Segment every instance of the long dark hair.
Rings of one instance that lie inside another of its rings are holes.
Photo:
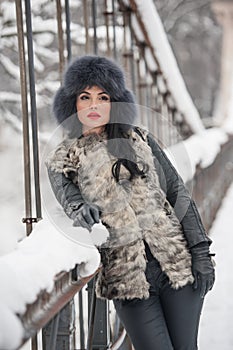
[[[117,161],[113,164],[112,169],[112,173],[116,181],[119,182],[120,174],[121,167],[123,166],[129,171],[130,175],[130,181],[136,177],[140,176],[145,178],[145,173],[147,169],[146,165],[142,163],[142,169],[140,169],[137,163],[135,151],[132,146],[131,140],[129,138],[129,130],[135,128],[131,125],[127,124],[114,123],[116,124],[109,123],[105,127],[106,132],[108,141],[107,146],[109,152],[117,158]]]

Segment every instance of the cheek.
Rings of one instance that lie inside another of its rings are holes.
[[[83,107],[82,102],[78,101],[76,103],[76,107],[77,111],[79,111],[83,109],[84,109],[84,105]]]
[[[85,107],[82,102],[78,101],[76,103],[77,114],[78,118],[82,123],[83,121],[84,120],[87,113],[86,111],[87,111],[86,105]]]
[[[86,109],[81,110],[83,109],[79,109],[78,111],[77,109],[77,117],[79,121],[83,124],[84,122],[84,125],[87,121],[85,110]]]
[[[110,118],[111,105],[109,104],[101,106],[102,112],[102,113],[106,118]]]

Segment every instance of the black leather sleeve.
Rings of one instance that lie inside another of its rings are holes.
[[[53,171],[49,168],[48,169],[48,174],[51,186],[54,193],[59,203],[60,203],[68,217],[69,217],[74,220],[75,212],[84,202],[84,200],[82,196],[79,188],[78,185],[74,184],[70,178],[67,178],[64,174]]]
[[[167,199],[174,209],[177,216],[183,228],[183,231],[188,243],[188,247],[190,248],[196,245],[201,242],[207,242],[211,244],[211,239],[207,235],[203,225],[198,211],[195,203],[192,198],[183,181],[170,161],[164,152],[155,140],[153,136],[149,133],[147,141],[152,150],[155,165],[159,178],[161,187],[166,194]]]

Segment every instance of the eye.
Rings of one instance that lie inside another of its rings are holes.
[[[108,95],[102,95],[100,98],[101,101],[110,101],[110,99]]]
[[[82,95],[78,97],[80,98],[79,99],[83,101],[85,100],[89,100],[89,96],[87,95]]]

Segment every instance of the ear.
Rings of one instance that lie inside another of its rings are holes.
[[[53,112],[59,124],[77,112],[76,107],[76,95],[71,96],[66,94],[64,87],[60,87],[56,94],[54,98],[53,105]]]

